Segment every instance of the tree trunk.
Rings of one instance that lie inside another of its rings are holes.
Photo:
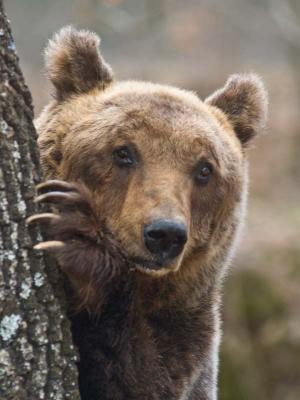
[[[41,173],[35,133],[32,121],[33,115],[31,97],[20,70],[9,25],[0,0],[0,217],[0,399],[11,400],[27,400],[43,399],[48,400],[79,399],[77,384],[77,371],[75,363],[75,352],[72,342],[68,320],[65,313],[63,279],[55,265],[44,258],[42,254],[32,251],[32,244],[40,240],[40,234],[36,228],[27,229],[25,222],[26,217],[36,212],[36,208],[33,202],[34,185],[41,180]]]

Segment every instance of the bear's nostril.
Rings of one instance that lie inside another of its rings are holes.
[[[185,244],[187,240],[187,229],[185,224],[176,221],[168,220],[160,220],[144,227],[144,238],[145,244],[147,248],[151,253],[164,259],[171,259],[177,257],[182,251]]]

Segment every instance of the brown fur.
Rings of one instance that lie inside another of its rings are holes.
[[[111,73],[106,70],[96,47],[97,39],[94,34],[69,29],[57,34],[46,53],[51,79],[57,91],[55,100],[47,106],[37,121],[42,163],[46,177],[74,183],[51,182],[42,186],[41,193],[48,192],[39,202],[53,202],[58,209],[60,218],[48,223],[49,236],[63,245],[54,251],[60,264],[67,274],[81,306],[90,312],[90,317],[83,311],[73,318],[73,333],[81,355],[80,382],[83,399],[200,399],[211,400],[216,398],[216,383],[219,322],[219,289],[223,275],[232,253],[239,225],[243,217],[247,190],[247,161],[244,148],[266,122],[266,94],[260,79],[253,75],[234,75],[225,86],[203,102],[195,94],[171,87],[142,82],[111,82]],[[187,226],[188,239],[182,253],[174,259],[163,264],[146,249],[142,232],[145,225],[162,218],[179,221]],[[127,145],[134,155],[134,166],[125,169],[117,166],[113,160],[114,148]],[[197,179],[200,162],[209,163],[213,173],[205,184]],[[100,67],[106,72],[93,74]]]
[[[99,51],[100,38],[96,35],[87,31],[76,31],[71,26],[67,26],[60,31],[49,43],[45,53],[46,65],[49,77],[56,90],[55,95],[60,101],[65,99],[73,94],[83,93],[98,86],[102,89],[112,81],[112,72],[110,67],[102,58]]]
[[[266,91],[259,77],[254,74],[247,74],[243,75],[237,74],[231,76],[224,87],[216,92],[206,100],[206,102],[220,109],[224,112],[231,123],[238,137],[243,145],[245,145],[258,133],[263,129],[265,124],[268,104]]]

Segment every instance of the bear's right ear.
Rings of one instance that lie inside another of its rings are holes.
[[[53,36],[45,50],[45,62],[48,74],[51,81],[55,88],[55,96],[58,101],[63,101],[69,96],[73,94],[85,93],[94,88],[98,87],[103,89],[111,83],[113,79],[112,71],[109,65],[104,62],[99,50],[100,38],[94,33],[83,30],[77,30],[71,26],[68,26],[63,28]]]

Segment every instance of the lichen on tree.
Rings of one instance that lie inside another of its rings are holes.
[[[76,354],[71,337],[64,299],[63,279],[57,267],[41,254],[32,250],[32,244],[40,240],[40,233],[36,227],[28,229],[25,218],[37,211],[33,201],[35,185],[42,180],[35,132],[33,124],[33,112],[31,96],[22,76],[8,20],[3,10],[3,4],[0,0],[0,398],[8,400],[63,399],[79,399],[77,383]]]

